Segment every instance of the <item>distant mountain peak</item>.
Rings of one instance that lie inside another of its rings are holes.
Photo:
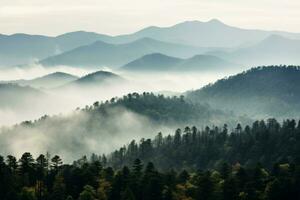
[[[161,53],[151,53],[153,54],[148,54],[142,57],[145,57],[143,58],[150,57],[154,58],[167,57],[171,57]]]
[[[205,54],[197,54],[199,55],[195,55],[189,59],[196,59],[211,58],[219,58],[217,56]]]
[[[277,34],[273,34],[271,35],[264,40],[267,41],[277,41],[290,40],[290,39],[284,37]]]
[[[57,71],[46,75],[40,78],[47,77],[72,77],[77,78],[79,77],[63,72]]]
[[[216,24],[220,24],[224,25],[224,23],[218,19],[214,18],[215,19],[212,19],[208,21],[206,22],[208,23],[210,23],[213,24],[211,23]]]
[[[97,71],[89,74],[77,80],[77,82],[88,82],[92,80],[100,80],[108,78],[115,78],[117,79],[122,78],[120,76],[111,72],[100,70],[101,71]]]
[[[78,31],[75,31],[66,33],[56,36],[56,38],[72,37],[80,37],[85,35],[86,36],[93,36],[97,37],[102,36],[108,36],[104,34],[101,34],[94,32],[87,31],[81,30]]]
[[[296,40],[284,37],[276,34],[272,34],[259,43],[259,45],[266,46],[275,47],[275,45],[279,45],[283,47],[287,48],[291,46],[297,46],[297,45],[299,42],[299,40]]]
[[[151,71],[160,70],[171,70],[175,71],[186,70],[200,70],[229,68],[230,67],[236,67],[237,65],[233,63],[227,61],[215,56],[209,55],[196,55],[188,59],[184,59],[168,56],[164,54],[158,53],[151,53],[153,54],[148,54],[127,64],[123,66],[123,69],[128,70],[147,70]]]
[[[187,21],[174,25],[174,27],[179,26],[194,26],[207,24],[210,25],[223,25],[223,26],[227,24],[225,24],[221,21],[217,19],[212,19],[206,22],[199,21],[197,20],[193,20]]]

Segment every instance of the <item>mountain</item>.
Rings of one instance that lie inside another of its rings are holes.
[[[22,146],[18,146],[22,151],[31,149],[42,137],[43,141],[43,146],[37,147],[38,152],[44,152],[44,148],[53,153],[59,152],[71,160],[75,158],[79,155],[87,155],[96,152],[108,153],[134,138],[138,140],[145,137],[152,137],[160,131],[174,129],[174,127],[190,125],[220,125],[224,123],[236,123],[237,117],[212,108],[206,105],[189,103],[182,97],[166,97],[149,93],[137,94],[139,93],[132,93],[119,98],[113,98],[104,102],[96,102],[92,105],[75,111],[66,115],[45,116],[40,119],[30,122],[26,122],[7,130],[0,130],[0,152],[11,152],[13,147],[10,145],[12,140]],[[31,140],[23,140],[25,135]]]
[[[238,28],[224,24],[223,22],[214,19],[206,22],[196,21],[187,21],[168,27],[158,27],[154,26],[148,27],[134,33],[125,35],[112,36],[90,32],[80,31],[67,33],[54,37],[35,35],[22,34],[6,35],[0,35],[0,66],[7,66],[30,63],[36,60],[40,60],[66,52],[78,47],[91,44],[97,41],[101,41],[106,43],[119,45],[120,44],[130,43],[143,38],[148,38],[169,43],[181,44],[186,46],[201,47],[202,51],[208,48],[208,50],[223,48],[235,48],[243,46],[249,46],[265,39],[274,34],[293,39],[300,39],[300,34],[276,31],[251,30]],[[189,47],[186,49],[175,53],[177,54],[160,51],[144,52],[146,54],[157,52],[180,57],[178,54],[192,56],[191,53],[196,50]],[[139,55],[126,62],[128,62],[143,55]],[[203,53],[196,48],[197,54]],[[188,48],[191,52],[186,54]]]
[[[93,32],[79,31],[75,31],[77,32],[71,32],[60,35],[55,37],[54,39],[61,49],[62,53],[63,52],[76,48],[80,46],[91,44],[97,41],[109,41],[112,37],[107,35],[95,33]]]
[[[215,169],[224,167],[224,162],[229,163],[229,166],[235,166],[238,170],[240,166],[256,167],[258,163],[268,167],[268,169],[274,169],[274,160],[281,160],[282,157],[288,157],[292,160],[296,160],[299,151],[295,150],[300,144],[300,138],[296,135],[300,133],[300,122],[294,119],[286,120],[282,124],[275,119],[256,120],[250,125],[245,125],[238,124],[231,128],[225,125],[224,127],[208,127],[204,128],[191,127],[179,128],[170,135],[169,132],[160,132],[155,137],[139,141],[133,140],[126,145],[120,146],[119,150],[114,151],[107,157],[109,158],[108,165],[120,170],[125,166],[129,166],[138,157],[143,163],[152,162],[160,169],[167,170],[172,169],[177,171],[186,170],[195,172],[200,169]],[[146,147],[148,151],[145,151]]]
[[[6,84],[0,83],[0,94],[1,98],[0,105],[0,111],[4,109],[14,109],[23,107],[23,105],[32,105],[40,98],[45,96],[46,95],[42,92],[36,89],[32,88],[28,86],[20,86],[16,84]]]
[[[232,69],[238,66],[237,64],[231,63],[215,56],[207,55],[197,55],[187,59],[182,59],[161,54],[157,53],[146,55],[127,64],[121,68],[125,70],[136,71],[163,71],[167,70],[176,71],[185,71],[194,70],[198,71],[215,70],[221,70]]]
[[[231,70],[237,67],[240,67],[240,65],[233,63],[218,57],[210,55],[198,55],[194,56],[192,58],[186,59],[181,63],[179,64],[178,68],[182,70],[197,70],[201,71],[210,70]]]
[[[163,42],[148,38],[143,38],[137,40],[130,43],[122,44],[112,44],[98,41],[90,45],[82,46],[67,52],[61,54],[56,56],[50,57],[41,61],[40,63],[47,66],[60,65],[83,66],[94,66],[92,67],[101,66],[118,67],[127,63],[144,55],[152,53],[162,53],[167,54],[173,56],[184,57],[191,56],[198,53],[204,52],[208,50],[208,48],[200,48],[192,46],[183,45]]]
[[[183,59],[172,57],[163,54],[157,53],[153,53],[155,54],[150,54],[146,55],[127,64],[122,67],[122,69],[127,70],[135,71],[152,70],[154,71],[159,70],[168,70],[177,65],[178,65],[178,63],[182,62]]]
[[[81,31],[63,34],[56,37],[43,36],[39,35],[20,34],[6,35],[0,35],[0,66],[8,66],[15,65],[24,64],[36,61],[51,56],[56,55],[80,46],[90,44],[98,40],[104,40],[110,37],[110,36],[103,35],[95,33]]]
[[[0,36],[0,66],[15,65],[31,62],[46,57],[50,55],[54,55],[56,53],[57,45],[53,41],[51,37],[36,35],[18,34],[6,36]]]
[[[296,65],[300,64],[300,40],[291,39],[287,38],[277,35],[272,35],[260,42],[250,47],[244,48],[239,49],[232,52],[217,52],[211,53],[217,56],[223,57],[225,59],[233,60],[233,61],[247,65],[274,65],[285,64]]]
[[[91,73],[78,79],[71,82],[63,86],[63,88],[71,86],[101,86],[106,84],[115,83],[120,83],[125,81],[125,79],[124,79],[118,75],[115,74],[111,72],[103,71],[96,71],[98,72]]]
[[[58,87],[78,79],[78,77],[73,75],[61,72],[56,72],[47,75],[30,80],[24,80],[8,81],[11,83],[15,83],[24,86],[28,86],[36,88],[41,88],[48,89]]]
[[[229,111],[230,110],[240,115],[247,115],[251,117],[277,117],[281,119],[295,116],[299,116],[300,106],[300,67],[292,66],[271,66],[267,67],[258,67],[236,75],[220,80],[213,84],[208,85],[198,90],[189,92],[187,94],[187,98],[194,102],[206,102],[211,106],[215,108]]]
[[[277,34],[283,36],[291,38],[296,38],[300,39],[300,34],[296,33],[292,33],[276,31],[251,30],[238,28],[224,24],[224,23],[216,19],[205,22],[197,21],[188,21],[181,23],[168,27],[158,27],[154,26],[148,27],[137,32],[129,35],[125,35],[121,36],[115,38],[115,40],[124,41],[128,42],[128,41],[137,39],[143,37],[149,37],[158,40],[169,42],[195,46],[208,47],[225,47],[229,48],[236,47],[247,44],[251,44],[262,40],[273,34]]]

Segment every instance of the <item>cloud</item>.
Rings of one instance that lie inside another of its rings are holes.
[[[0,131],[0,150],[2,155],[11,154],[20,157],[22,153],[27,151],[32,153],[36,156],[42,153],[49,152],[52,154],[58,154],[62,156],[66,162],[70,162],[84,155],[109,153],[125,144],[128,144],[133,138],[137,141],[144,137],[148,138],[152,138],[160,131],[171,133],[171,129],[163,125],[155,124],[145,117],[129,111],[120,107],[109,110],[105,117],[100,115],[92,116],[83,112],[74,112],[68,115],[58,117],[54,117],[50,119],[36,123],[34,127],[28,126],[18,126],[13,128]]]

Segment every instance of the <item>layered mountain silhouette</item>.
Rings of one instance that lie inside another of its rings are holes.
[[[52,37],[39,35],[19,34],[7,35],[0,35],[0,66],[7,66],[23,64],[34,62],[38,60],[43,59],[50,56],[56,55],[61,53],[75,48],[84,45],[90,44],[96,41],[104,39],[108,37],[104,35],[90,32],[78,31],[64,34],[56,37]]]
[[[130,43],[143,38],[149,38],[160,41],[188,46],[195,46],[204,48],[223,48],[228,48],[246,46],[259,42],[274,34],[293,39],[300,39],[300,34],[276,31],[251,30],[238,28],[227,25],[218,20],[211,20],[207,22],[193,21],[183,22],[170,27],[159,27],[151,26],[134,33],[125,35],[114,36],[82,31],[67,33],[54,37],[35,35],[22,34],[6,35],[0,35],[0,66],[8,66],[22,64],[26,64],[38,60],[42,60],[49,57],[61,54],[76,48],[81,47],[87,51],[85,45],[91,45],[97,41],[102,41],[103,46],[103,43],[119,45],[120,44]],[[48,64],[64,62],[68,63],[71,62],[61,58],[71,54],[62,54],[58,61],[51,59],[47,60]],[[177,49],[175,54],[171,52],[169,53],[163,51],[143,52],[145,54],[157,52],[180,57]],[[77,59],[78,62],[71,63],[77,65],[86,64],[96,64],[92,62],[90,63]],[[196,49],[187,51],[181,51],[180,55],[186,56]],[[122,65],[141,56],[140,54],[135,57],[120,64]],[[100,54],[109,55],[109,51]],[[198,51],[193,55],[204,53]],[[106,61],[104,64],[116,63]],[[123,52],[125,58],[127,52]],[[115,62],[119,64],[121,59]],[[103,65],[101,61],[98,65]],[[77,53],[78,49],[73,51]],[[88,52],[93,54],[96,52]],[[87,57],[80,57],[83,59]]]
[[[61,88],[61,89],[71,87],[75,87],[73,86],[80,87],[87,87],[85,86],[91,87],[95,87],[104,86],[107,84],[115,84],[125,82],[125,79],[118,75],[111,72],[103,71],[97,71],[84,76],[67,84],[62,87]]]
[[[254,42],[260,41],[273,34],[277,34],[283,36],[294,38],[300,38],[300,34],[276,31],[251,30],[238,28],[224,24],[224,23],[216,19],[211,20],[206,22],[196,21],[188,21],[177,24],[173,26],[167,27],[158,27],[154,26],[148,27],[137,32],[132,34],[119,36],[114,39],[118,42],[126,42],[134,40],[143,37],[148,37],[159,40],[163,41],[183,44],[196,46],[207,47],[237,47],[241,45],[250,44]]]
[[[146,55],[123,66],[122,69],[132,71],[163,71],[167,70],[178,71],[191,71],[191,70],[195,71],[218,70],[224,70],[233,69],[239,66],[239,65],[232,63],[222,59],[215,56],[207,55],[197,55],[187,59],[182,59],[165,55],[163,54],[155,53],[153,54]]]
[[[40,98],[45,97],[44,93],[36,89],[32,88],[28,86],[20,86],[16,84],[7,83],[9,84],[0,83],[0,94],[1,98],[0,105],[0,110],[3,109],[14,109],[21,108],[25,105],[27,105],[32,104],[40,99]]]
[[[40,88],[47,89],[58,87],[66,84],[70,82],[74,81],[78,79],[78,77],[67,73],[60,72],[56,72],[44,76],[29,80],[24,80],[6,81],[6,82],[10,83],[14,83],[23,86],[28,86],[36,88]]]
[[[250,65],[257,65],[286,64],[292,64],[296,65],[300,64],[300,40],[291,39],[277,35],[272,35],[260,42],[250,47],[244,48],[239,49],[232,52],[208,52],[211,54],[218,56],[240,63],[244,63]]]
[[[163,42],[149,38],[143,38],[133,42],[124,44],[111,44],[100,41],[98,41],[90,45],[82,46],[72,50],[61,54],[56,56],[50,57],[41,61],[41,64],[48,66],[59,65],[84,66],[90,66],[94,67],[101,66],[110,66],[118,67],[127,63],[144,55],[157,52],[180,57],[187,57],[199,53],[204,52],[208,50],[208,48],[200,48],[191,46],[169,43]]]
[[[230,110],[240,114],[249,115],[255,117],[270,117],[285,118],[299,116],[300,112],[300,67],[290,66],[271,66],[267,67],[262,67],[254,68],[245,72],[218,81],[201,89],[187,93],[187,97],[194,102],[206,102],[213,107],[225,110]]]

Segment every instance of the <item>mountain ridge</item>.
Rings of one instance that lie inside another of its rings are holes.
[[[166,42],[193,46],[205,48],[229,48],[242,46],[248,43],[249,44],[260,41],[273,34],[278,34],[282,36],[294,39],[300,39],[300,33],[292,33],[281,31],[267,31],[255,29],[243,29],[228,25],[218,20],[214,19],[206,22],[196,21],[197,20],[183,22],[167,27],[162,27],[150,26],[133,33],[115,36],[106,35],[93,32],[79,31],[65,33],[54,37],[48,36],[24,34],[0,35],[0,55],[1,61],[0,65],[5,65],[9,66],[29,63],[35,60],[42,60],[48,57],[54,56],[84,45],[88,45],[99,40],[107,43],[116,44],[120,44],[129,43],[142,38],[147,37],[157,40]],[[223,37],[219,37],[221,33]]]
[[[187,92],[187,98],[194,102],[200,101],[201,102],[207,102],[211,107],[229,111],[234,111],[238,114],[243,115],[248,115],[251,117],[275,117],[280,118],[298,116],[300,108],[300,86],[300,66],[264,66],[262,67],[257,67],[229,77],[217,81],[204,87],[194,91]]]
[[[163,71],[167,70],[180,71],[191,71],[191,70],[195,71],[218,70],[222,69],[225,70],[231,70],[235,69],[238,65],[230,62],[218,57],[211,55],[195,55],[187,59],[183,59],[162,54],[158,53],[154,53],[152,54],[148,54],[137,59],[129,63],[128,63],[121,67],[122,70],[139,71]]]

